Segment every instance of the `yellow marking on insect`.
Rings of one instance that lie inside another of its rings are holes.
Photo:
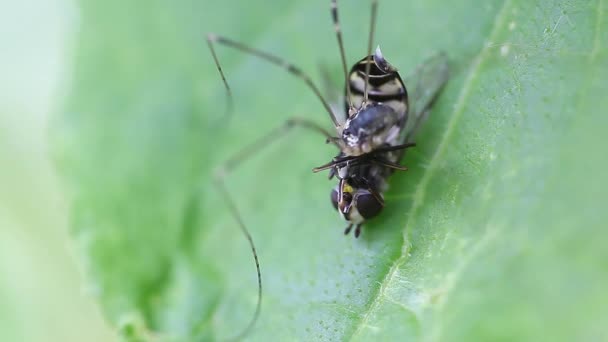
[[[353,191],[353,188],[348,183],[344,183],[343,190],[343,192],[350,193],[354,192]]]

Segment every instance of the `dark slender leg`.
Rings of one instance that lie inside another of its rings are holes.
[[[408,169],[407,167],[396,163],[394,163],[379,157],[375,157],[370,160],[373,161],[373,162],[389,168],[401,171],[407,171]]]
[[[328,138],[332,137],[327,131],[315,123],[305,119],[297,118],[290,118],[281,126],[270,132],[239,151],[217,168],[215,174],[215,183],[237,222],[240,229],[248,240],[255,262],[258,281],[258,298],[254,316],[246,328],[237,336],[230,340],[239,340],[248,334],[255,324],[260,314],[262,297],[262,280],[258,257],[253,239],[242,218],[234,200],[227,188],[225,180],[228,174],[244,162],[283,136],[294,127],[298,126],[312,130]]]
[[[309,120],[295,117],[289,119],[282,125],[269,132],[252,143],[246,146],[226,160],[222,165],[216,169],[216,178],[219,177],[224,178],[223,174],[227,173],[263,149],[282,137],[292,129],[297,126],[314,131],[322,135],[329,140],[333,140],[331,134],[326,130],[317,124]]]
[[[240,51],[260,58],[285,69],[285,70],[302,80],[314,92],[325,108],[335,126],[339,128],[340,124],[328,103],[323,97],[317,87],[308,76],[295,66],[280,58],[271,54],[261,51],[240,43],[218,35],[211,33],[207,35],[207,42],[215,63],[225,86],[228,96],[232,97],[231,91],[219,62],[213,43],[218,43],[235,49]],[[233,101],[230,98],[230,103]]]
[[[407,148],[416,146],[416,143],[412,142],[408,142],[408,143],[398,145],[383,147],[381,147],[369,153],[371,153],[375,154],[382,153],[392,151],[407,149]]]
[[[332,20],[334,24],[334,28],[336,33],[342,64],[345,81],[345,84],[348,84],[348,74],[347,65],[342,37],[342,33],[339,21],[337,0],[332,0],[331,5],[331,10]],[[353,108],[350,87],[346,85],[346,102],[348,106],[349,110],[348,116],[350,116]]]
[[[371,54],[373,42],[373,38],[375,29],[376,14],[377,10],[377,4],[378,6],[377,0],[372,0],[371,9],[371,15],[370,28],[368,40],[368,45],[366,65],[365,79],[364,88],[364,96],[363,105],[368,101],[368,88],[369,78],[371,63]]]
[[[375,190],[377,189],[372,188],[368,181],[364,178],[359,178],[358,181],[362,183],[365,187],[379,203],[381,203],[382,206],[384,206],[384,200],[378,191]]]
[[[358,238],[360,236],[361,230],[361,226],[363,225],[359,224],[358,225],[357,224],[354,232],[355,238]]]
[[[395,164],[378,157],[374,157],[374,155],[387,152],[406,149],[417,145],[414,143],[405,143],[405,144],[383,147],[377,149],[369,153],[357,156],[353,156],[335,157],[329,162],[318,167],[313,168],[312,172],[316,173],[327,169],[331,169],[345,162],[349,162],[353,165],[370,161],[371,162],[376,162],[385,166],[404,171],[407,170],[407,167]],[[332,142],[337,146],[339,146],[339,138],[333,138],[327,141]]]
[[[348,235],[353,227],[353,224],[349,224],[345,229],[344,231],[344,235]]]
[[[247,335],[254,326],[258,319],[261,311],[262,295],[262,281],[260,267],[257,253],[253,239],[245,225],[239,212],[222,179],[216,179],[215,185],[216,184],[222,196],[228,205],[231,212],[237,221],[240,229],[247,239],[251,249],[254,258],[258,282],[258,295],[255,312],[249,324],[236,336],[230,339],[235,341],[240,340]]]

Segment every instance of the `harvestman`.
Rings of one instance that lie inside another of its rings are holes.
[[[372,53],[377,7],[377,0],[371,0],[371,17],[366,58],[359,60],[348,72],[338,15],[337,0],[331,0],[331,14],[338,43],[345,80],[344,116],[336,115],[317,87],[307,75],[294,65],[278,57],[215,34],[208,34],[207,43],[226,90],[229,103],[229,112],[232,107],[232,94],[214,47],[215,42],[260,58],[281,67],[305,83],[320,101],[331,119],[336,132],[336,137],[319,125],[304,118],[292,117],[282,125],[247,146],[228,159],[216,170],[215,181],[231,212],[249,243],[255,261],[258,283],[258,298],[254,315],[249,325],[233,339],[241,339],[251,330],[260,314],[262,295],[262,281],[258,257],[253,240],[224,181],[227,174],[249,158],[296,126],[302,127],[318,133],[339,149],[339,154],[328,163],[313,169],[314,173],[329,169],[329,176],[338,178],[338,185],[331,191],[331,199],[334,206],[349,224],[343,233],[348,234],[355,225],[355,238],[360,235],[363,222],[379,214],[384,206],[383,194],[388,187],[387,180],[394,170],[408,170],[399,163],[406,149],[415,145],[412,138],[448,79],[447,57],[443,54],[434,55],[419,66],[404,84],[398,72],[384,57],[379,47]],[[415,85],[411,104],[405,85]]]

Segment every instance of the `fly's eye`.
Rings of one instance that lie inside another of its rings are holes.
[[[379,214],[383,207],[383,203],[380,201],[368,191],[361,190],[357,197],[356,206],[358,211],[365,219],[369,219]]]
[[[333,205],[336,210],[338,210],[338,192],[336,188],[333,188],[331,192],[331,200]]]

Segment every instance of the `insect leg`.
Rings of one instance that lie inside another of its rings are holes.
[[[381,194],[371,186],[369,182],[364,178],[359,179],[359,180],[372,195],[383,207],[384,205],[384,200]]]
[[[365,79],[364,88],[364,98],[363,103],[366,103],[368,100],[368,88],[369,78],[371,63],[371,54],[373,42],[373,38],[375,29],[375,25],[377,8],[378,3],[377,0],[372,0],[371,9],[371,15],[370,28],[368,40],[368,45],[366,65]]]
[[[344,235],[348,235],[353,227],[353,224],[352,223],[350,224],[346,227],[344,231]]]
[[[354,234],[355,238],[358,238],[360,236],[362,224],[357,224],[355,228]]]
[[[249,244],[254,258],[258,283],[258,297],[254,316],[247,326],[240,333],[229,340],[239,340],[246,336],[254,326],[260,314],[262,298],[262,280],[258,256],[253,239],[242,218],[234,200],[227,188],[225,180],[228,174],[244,162],[283,136],[294,127],[298,126],[312,130],[321,134],[327,139],[331,138],[330,133],[315,123],[305,119],[295,117],[287,120],[285,124],[268,133],[239,151],[217,168],[215,172],[215,183],[228,206],[231,213],[235,218],[238,224],[239,228],[245,236]]]
[[[379,157],[375,157],[371,159],[371,161],[380,165],[393,169],[401,171],[407,171],[408,169],[407,167],[396,163],[394,163],[383,158]]]
[[[218,43],[235,49],[247,54],[253,55],[285,69],[285,70],[302,80],[316,95],[326,110],[335,126],[339,128],[340,124],[327,101],[324,98],[317,87],[307,75],[301,71],[301,69],[278,57],[260,50],[255,49],[246,45],[229,39],[212,33],[207,35],[207,42],[215,63],[225,86],[228,96],[232,97],[230,89],[216,54],[213,43]]]
[[[346,60],[341,28],[340,26],[338,14],[338,7],[337,0],[332,0],[331,5],[331,13],[337,38],[343,69],[345,81],[345,85],[348,81],[348,73]],[[346,100],[349,110],[347,114],[349,116],[351,115],[350,111],[354,108],[353,107],[351,96],[351,91],[349,86],[346,86]]]
[[[224,177],[221,175],[229,172],[235,168],[240,164],[257,153],[263,148],[271,144],[290,131],[294,127],[299,126],[316,132],[324,136],[327,142],[335,143],[334,145],[338,146],[337,142],[329,132],[317,124],[309,120],[296,117],[294,117],[287,120],[283,125],[276,128],[252,143],[246,146],[226,160],[216,171],[216,176]]]
[[[253,318],[245,328],[237,335],[229,339],[236,341],[241,339],[247,335],[251,330],[253,328],[259,317],[261,309],[262,291],[262,283],[260,267],[257,252],[251,235],[245,225],[237,208],[224,183],[223,179],[217,178],[215,182],[230,210],[232,214],[236,219],[240,229],[247,239],[254,257],[258,282],[258,297]]]
[[[410,147],[414,147],[417,145],[413,142],[409,142],[407,143],[396,145],[392,145],[385,147],[381,147],[373,151],[374,154],[382,153],[399,150],[403,150],[408,148]]]

